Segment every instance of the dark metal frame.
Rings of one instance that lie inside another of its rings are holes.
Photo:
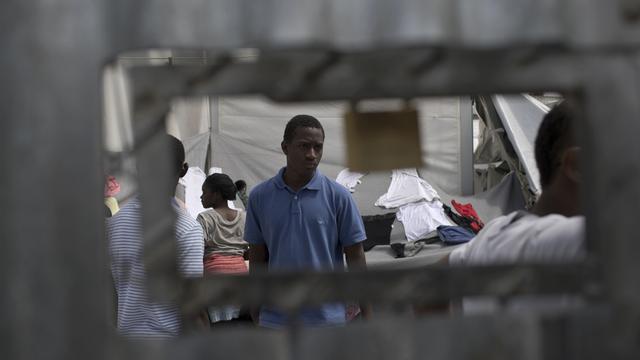
[[[2,358],[159,358],[180,357],[344,358],[356,356],[375,358],[520,358],[543,359],[636,358],[640,336],[640,268],[635,209],[640,200],[640,142],[636,140],[640,127],[640,24],[637,17],[638,1],[540,0],[400,0],[396,1],[326,0],[265,0],[258,2],[232,0],[138,1],[58,1],[55,7],[43,0],[2,4],[3,77],[0,158],[6,172],[0,181],[5,210],[0,218],[0,276],[5,287],[0,306],[2,317]],[[557,268],[519,267],[342,274],[267,275],[248,279],[221,278],[209,284],[184,282],[175,274],[172,249],[161,246],[171,235],[172,216],[168,205],[153,198],[154,187],[140,187],[145,210],[147,262],[155,295],[179,300],[196,290],[193,302],[184,302],[187,311],[204,299],[217,301],[270,302],[294,309],[302,304],[329,299],[368,299],[387,304],[475,294],[549,293],[561,290],[595,295],[598,300],[585,312],[546,318],[531,315],[460,319],[378,319],[342,329],[304,329],[294,327],[282,334],[247,330],[186,338],[170,343],[130,343],[112,335],[106,318],[108,273],[102,222],[100,163],[100,73],[105,61],[127,50],[150,48],[215,48],[218,55],[206,66],[132,67],[136,154],[142,183],[168,170],[147,160],[167,152],[156,136],[172,97],[260,92],[277,100],[301,101],[554,90],[570,92],[583,106],[579,138],[584,146],[584,206],[587,217],[588,243],[593,256],[587,264]],[[233,50],[244,47],[261,48],[259,62],[234,62]],[[304,295],[283,297],[285,291]]]

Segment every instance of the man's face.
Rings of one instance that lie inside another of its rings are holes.
[[[305,127],[300,127],[295,130],[293,138],[290,143],[282,143],[282,149],[287,157],[287,167],[296,173],[310,175],[315,171],[322,157],[324,137],[322,130],[317,128]]]

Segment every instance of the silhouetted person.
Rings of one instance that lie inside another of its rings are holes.
[[[236,186],[238,196],[240,199],[245,209],[247,208],[248,198],[247,189],[247,185],[245,181],[243,180],[237,180],[235,183],[235,188]]]

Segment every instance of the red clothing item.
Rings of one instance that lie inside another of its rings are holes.
[[[473,207],[470,203],[466,204],[462,204],[455,201],[456,200],[451,200],[451,203],[457,212],[462,216],[471,219],[470,225],[471,229],[477,234],[484,226],[484,224]]]
[[[104,190],[104,197],[113,197],[119,193],[121,189],[120,188],[120,184],[119,184],[114,176],[107,176],[105,183]]]
[[[206,256],[204,262],[204,267],[205,273],[215,273],[234,274],[238,274],[247,273],[248,269],[245,262],[243,256],[233,255],[209,254],[211,255]]]

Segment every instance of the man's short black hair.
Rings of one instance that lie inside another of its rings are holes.
[[[172,157],[172,161],[173,166],[172,170],[178,173],[182,172],[183,167],[184,162],[185,164],[185,152],[184,147],[181,141],[174,137],[166,133],[166,139],[170,146],[170,153]]]
[[[546,114],[540,126],[535,142],[535,156],[540,175],[540,181],[543,188],[550,184],[560,164],[563,152],[570,147],[575,145],[573,130],[574,112],[570,104],[565,101],[557,105]]]
[[[295,131],[297,128],[304,127],[316,128],[321,130],[324,138],[324,130],[319,120],[314,117],[309,115],[302,115],[297,115],[290,119],[285,128],[283,139],[283,143],[291,143],[295,134]]]
[[[208,176],[205,180],[203,186],[211,192],[219,192],[224,200],[235,200],[237,191],[236,186],[228,175],[219,173]]]

